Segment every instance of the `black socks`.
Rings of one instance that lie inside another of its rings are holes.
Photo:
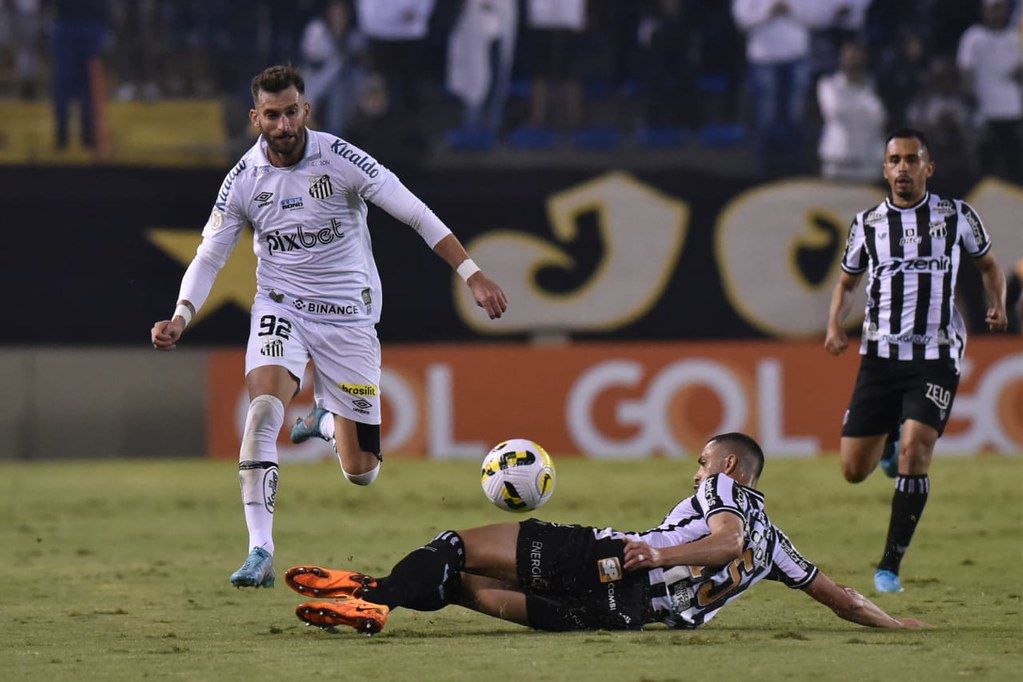
[[[420,611],[430,611],[437,610],[453,602],[460,583],[460,574],[465,564],[465,553],[462,538],[454,531],[444,531],[432,541],[408,554],[393,567],[390,575],[377,581],[377,587],[368,590],[362,595],[364,599],[393,608],[404,607]]]
[[[929,490],[929,479],[928,475],[899,475],[896,480],[896,489],[893,496],[890,523],[883,556],[877,569],[889,570],[898,575],[902,558],[908,548],[927,501]]]

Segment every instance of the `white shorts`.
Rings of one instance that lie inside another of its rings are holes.
[[[314,396],[317,404],[334,414],[367,424],[381,424],[380,401],[381,352],[374,325],[360,326],[327,324],[292,315],[287,308],[258,298],[252,308],[249,339],[246,351],[246,374],[261,366],[282,366],[301,382],[308,361],[313,360]]]

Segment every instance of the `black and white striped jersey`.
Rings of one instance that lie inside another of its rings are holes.
[[[641,540],[656,548],[666,547],[692,542],[710,534],[708,519],[718,513],[732,513],[744,521],[744,550],[741,557],[724,566],[680,566],[650,570],[651,608],[661,622],[676,628],[695,628],[710,620],[723,607],[762,579],[778,580],[793,588],[805,588],[816,577],[818,569],[799,554],[785,534],[770,521],[764,510],[764,495],[758,491],[741,485],[725,474],[721,473],[705,478],[693,496],[679,502],[656,528],[641,532],[623,533],[609,529],[595,530],[596,537],[626,537]]]
[[[966,332],[962,318],[955,305],[954,294],[962,250],[977,259],[991,249],[990,239],[978,214],[964,200],[944,199],[929,192],[914,206],[900,209],[887,198],[879,205],[856,215],[852,223],[841,267],[849,274],[868,273],[866,310],[860,354],[901,360],[950,359],[958,366],[965,348]]]

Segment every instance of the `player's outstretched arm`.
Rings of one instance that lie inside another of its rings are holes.
[[[850,311],[853,301],[853,293],[859,281],[860,275],[853,275],[843,271],[838,282],[834,288],[830,305],[825,344],[826,350],[833,355],[840,355],[848,348],[848,338],[843,325],[845,319]]]
[[[462,244],[454,234],[449,234],[439,241],[434,248],[435,252],[463,277],[472,291],[477,304],[485,310],[491,319],[500,318],[507,309],[507,298],[500,286],[488,278],[484,274],[469,257]]]
[[[930,628],[929,624],[915,619],[905,618],[901,619],[890,616],[879,607],[854,589],[836,583],[823,573],[819,573],[804,590],[809,596],[833,610],[841,618],[864,626],[887,628]]]

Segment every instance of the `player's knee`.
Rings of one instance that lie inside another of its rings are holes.
[[[376,479],[379,474],[382,457],[380,453],[380,426],[376,424],[367,424],[356,422],[356,432],[359,451],[341,453],[342,472],[346,479],[357,485],[369,485]]]
[[[866,479],[870,472],[857,463],[843,462],[842,467],[842,474],[846,481],[852,483],[859,483]]]
[[[261,453],[264,449],[269,448],[276,452],[276,439],[284,420],[284,405],[280,399],[272,395],[265,394],[256,396],[249,404],[242,439],[242,459],[261,459],[255,455]]]
[[[363,486],[367,486],[374,482],[380,473],[381,463],[375,456],[369,458],[372,464],[365,463],[342,465],[342,473],[347,480],[357,485]],[[364,455],[368,453],[360,453]]]

